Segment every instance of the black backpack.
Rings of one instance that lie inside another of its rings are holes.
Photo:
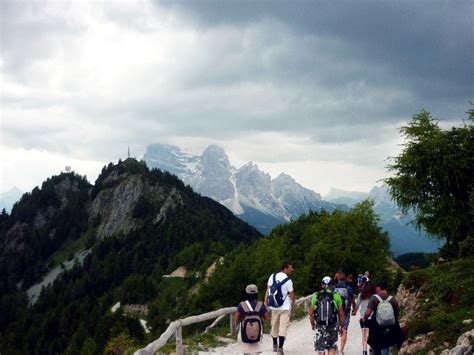
[[[261,310],[263,303],[259,301],[253,309],[249,301],[245,301],[240,303],[244,311],[243,317],[241,321],[241,338],[243,343],[255,343],[260,341],[263,329],[263,324],[262,319],[259,314],[260,309]]]
[[[272,307],[277,308],[283,305],[286,296],[287,295],[283,296],[281,288],[288,280],[289,282],[289,278],[287,277],[281,281],[277,281],[276,279],[276,275],[274,272],[273,277],[273,282],[270,288],[270,289],[268,297],[268,305]]]
[[[316,308],[314,314],[314,319],[317,325],[332,325],[336,323],[338,319],[337,316],[337,310],[336,305],[334,301],[334,294],[335,293],[331,292],[322,291],[317,294],[317,301]]]

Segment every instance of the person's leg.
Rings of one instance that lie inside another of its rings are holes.
[[[363,328],[362,330],[363,336],[362,343],[363,351],[367,351],[368,343],[367,345],[369,329],[367,328]]]
[[[272,310],[271,313],[271,335],[273,342],[273,351],[277,351],[278,345],[277,341],[278,341],[279,330],[280,316],[280,311],[276,310]]]
[[[330,348],[332,349],[328,349],[328,355],[335,355],[336,353],[336,349],[334,348]]]
[[[279,348],[282,349],[284,344],[287,333],[287,330],[289,326],[290,320],[290,311],[288,310],[284,310],[286,311],[281,311],[279,329],[279,334],[278,332],[279,340]]]
[[[343,333],[341,337],[340,336],[341,340],[340,351],[342,354],[344,351],[345,345],[347,341],[347,337],[349,324],[350,318],[350,313],[346,313],[345,317]]]
[[[347,331],[344,327],[342,335],[340,337],[340,352],[342,353],[344,350],[347,339]]]

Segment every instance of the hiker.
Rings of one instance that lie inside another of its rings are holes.
[[[237,323],[240,322],[239,333],[239,341],[241,344],[241,349],[244,354],[261,354],[260,345],[263,332],[263,323],[262,318],[266,320],[270,319],[266,306],[262,302],[258,301],[258,290],[257,286],[253,284],[246,285],[246,300],[239,303],[237,307],[237,312],[234,313],[234,317]]]
[[[271,334],[273,342],[273,351],[283,355],[283,348],[289,324],[291,308],[295,301],[295,296],[293,288],[293,283],[290,277],[294,270],[293,263],[287,261],[282,264],[280,272],[270,275],[267,284],[267,289],[265,297],[266,304],[271,310]]]
[[[362,332],[362,343],[363,355],[368,355],[367,342],[368,338],[369,330],[368,324],[370,319],[366,322],[363,321],[363,318],[368,306],[369,300],[372,295],[376,294],[375,286],[366,276],[362,276],[360,282],[360,292],[357,297],[356,302],[356,307],[352,311],[352,316],[356,315],[358,309],[360,313],[360,319],[359,321]]]
[[[389,295],[387,282],[384,281],[379,284],[380,294],[375,294],[370,297],[368,305],[363,317],[362,321],[367,322],[372,313],[372,317],[369,323],[369,330],[368,343],[371,347],[374,355],[388,355],[390,346],[396,345],[399,348],[405,339],[405,337],[401,330],[398,322],[399,306],[397,299]]]
[[[314,345],[315,351],[322,355],[327,350],[329,355],[334,355],[337,349],[338,335],[342,335],[345,315],[343,307],[343,301],[339,294],[332,291],[331,288],[332,285],[330,276],[325,276],[322,280],[321,285],[322,291],[313,294],[309,310],[309,318],[312,329],[315,330],[314,339]]]
[[[355,302],[354,291],[352,287],[346,282],[346,276],[344,272],[340,272],[338,276],[338,283],[335,284],[333,290],[336,293],[340,295],[343,302],[343,309],[345,314],[343,326],[343,332],[340,338],[341,341],[340,346],[340,354],[344,355],[344,350],[347,340],[347,336],[350,319],[351,309],[355,309]]]

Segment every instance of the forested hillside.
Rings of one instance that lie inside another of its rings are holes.
[[[296,292],[300,295],[306,295],[315,291],[324,275],[332,275],[339,270],[356,275],[366,270],[371,270],[376,279],[387,278],[394,280],[397,275],[389,272],[387,259],[389,247],[388,236],[377,226],[377,219],[371,202],[367,201],[357,205],[351,211],[319,212],[311,212],[285,225],[277,226],[268,237],[259,240],[250,245],[243,245],[226,256],[224,261],[204,286],[195,301],[195,308],[208,309],[235,304],[242,295],[245,285],[249,283],[256,283],[259,288],[264,289],[270,274],[278,270],[283,260],[291,260],[295,265],[296,270],[293,277]]]
[[[102,353],[108,342],[123,333],[139,343],[145,340],[145,333],[136,316],[109,312],[115,302],[150,304],[150,325],[154,334],[164,329],[167,320],[182,314],[188,289],[196,282],[194,277],[183,280],[170,280],[161,278],[177,265],[183,265],[196,273],[205,271],[217,258],[241,244],[250,242],[261,236],[257,231],[240,220],[224,207],[210,199],[199,196],[174,176],[157,170],[150,171],[144,163],[129,160],[106,166],[93,186],[76,174],[61,174],[50,179],[30,194],[25,194],[19,203],[14,206],[11,215],[1,214],[0,241],[1,246],[0,277],[2,293],[0,304],[0,352],[9,354]],[[46,273],[57,265],[63,266],[63,273],[51,286],[44,289],[37,302],[30,306],[26,291]],[[89,252],[82,264],[77,263],[68,271],[63,264],[85,250]]]

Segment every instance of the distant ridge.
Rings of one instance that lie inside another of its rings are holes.
[[[217,201],[230,209],[233,213],[257,228],[263,233],[268,233],[277,224],[287,222],[310,210],[319,211],[323,209],[331,212],[338,208],[347,209],[345,205],[323,201],[320,194],[304,187],[296,182],[294,178],[283,173],[274,179],[267,173],[259,169],[258,165],[250,161],[237,169],[232,166],[223,148],[215,145],[208,146],[200,156],[185,153],[179,147],[161,144],[148,145],[143,158],[150,168],[158,168],[177,175],[184,183],[189,185],[196,191]]]
[[[4,209],[5,209],[7,213],[10,213],[14,203],[18,201],[24,193],[17,187],[15,185],[14,187],[7,191],[1,194],[0,195],[0,211]]]
[[[368,192],[346,191],[333,187],[323,200],[320,194],[304,187],[296,182],[294,178],[284,173],[273,179],[253,162],[249,162],[236,169],[230,162],[223,148],[215,145],[208,146],[201,155],[193,155],[182,151],[179,147],[163,144],[153,144],[148,146],[143,157],[148,166],[158,168],[174,174],[196,191],[217,201],[228,208],[237,216],[255,227],[264,234],[268,234],[276,224],[288,222],[311,210],[318,211],[322,209],[331,212],[336,209],[347,210],[367,198],[374,199],[374,209],[381,218],[380,226],[389,233],[392,245],[391,249],[395,256],[405,252],[416,251],[432,252],[438,250],[439,244],[431,239],[422,230],[419,234],[409,223],[411,219],[403,218],[399,207],[393,202],[386,186],[375,186]]]

